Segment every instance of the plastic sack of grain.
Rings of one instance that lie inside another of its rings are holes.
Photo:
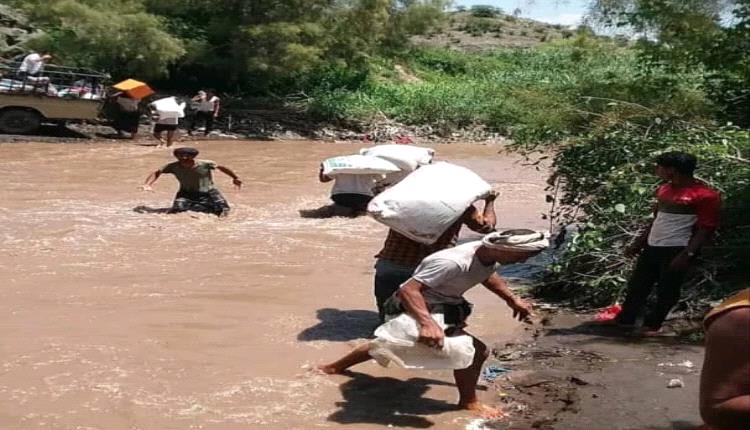
[[[338,174],[386,174],[400,171],[399,167],[388,161],[381,158],[359,155],[349,155],[330,158],[323,161],[323,173],[327,176],[334,176]]]
[[[432,244],[455,222],[460,218],[465,211],[472,203],[488,194],[492,189],[490,185],[475,173],[466,168],[445,162],[423,166],[410,174],[399,183],[377,195],[368,205],[368,213],[375,219],[407,237],[424,244]]]
[[[417,322],[409,315],[404,313],[388,321],[377,328],[374,334],[376,338],[370,343],[369,354],[381,365],[386,367],[392,363],[403,368],[414,369],[463,369],[471,365],[475,352],[472,338],[467,335],[445,337],[443,347],[439,349],[417,342],[419,337],[419,328]],[[433,314],[433,319],[443,328],[447,327],[443,322],[443,314]]]
[[[151,105],[158,115],[160,119],[175,118],[183,118],[184,116],[185,103],[178,103],[175,97],[162,98],[151,103]]]
[[[432,162],[435,152],[433,149],[414,146],[410,145],[393,144],[387,145],[380,145],[368,148],[364,148],[360,150],[360,155],[374,156],[379,157],[391,162],[397,166],[403,171],[408,172],[414,171],[419,166],[426,165]]]

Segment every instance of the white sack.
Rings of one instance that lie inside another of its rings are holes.
[[[156,111],[160,119],[175,118],[182,118],[186,115],[184,113],[185,103],[178,104],[175,97],[168,97],[161,99],[157,100],[151,103],[151,105]]]
[[[410,172],[415,170],[419,166],[426,165],[431,163],[435,153],[433,149],[401,144],[391,144],[387,145],[380,145],[369,148],[364,148],[360,150],[360,155],[374,156],[382,158],[391,162],[404,171]]]
[[[401,171],[398,167],[392,163],[386,160],[380,158],[360,155],[349,155],[330,158],[323,162],[323,173],[327,176],[334,176],[338,174],[386,174]]]
[[[404,313],[378,327],[374,334],[377,338],[370,342],[369,354],[381,365],[385,367],[392,363],[407,369],[464,369],[471,365],[475,352],[472,338],[467,335],[463,335],[452,337],[445,337],[443,348],[439,350],[417,342],[419,335],[418,323],[409,315]],[[445,329],[442,314],[433,314],[432,316],[441,327]]]
[[[472,171],[463,167],[444,162],[425,166],[413,172],[399,183],[376,196],[368,205],[368,213],[380,222],[411,239],[424,244],[432,244],[456,221],[457,221],[471,204],[491,192],[491,186]]]

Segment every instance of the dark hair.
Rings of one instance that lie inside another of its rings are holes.
[[[179,147],[181,148],[176,148],[173,152],[174,156],[177,157],[181,155],[186,155],[194,157],[198,155],[200,153],[197,149],[189,147]]]
[[[656,159],[656,164],[663,167],[674,168],[679,173],[686,176],[692,176],[697,164],[697,158],[693,155],[688,153],[677,151],[672,151],[658,155]]]

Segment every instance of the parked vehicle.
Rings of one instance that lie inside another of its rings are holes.
[[[39,76],[34,77],[18,75],[17,71],[21,62],[0,62],[0,132],[12,134],[25,134],[32,133],[44,123],[52,123],[63,124],[67,121],[97,120],[105,99],[105,86],[110,77],[106,74],[93,71],[62,66],[47,65]]]

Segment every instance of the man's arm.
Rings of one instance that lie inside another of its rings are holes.
[[[218,117],[220,109],[220,99],[217,98],[214,102],[213,105],[213,115],[214,117]]]
[[[532,306],[528,303],[522,300],[513,294],[508,287],[506,281],[494,272],[487,280],[482,283],[487,289],[505,301],[513,311],[513,317],[518,319],[519,321],[523,321],[531,315],[532,311]]]
[[[216,168],[220,171],[231,177],[233,180],[233,184],[239,189],[241,188],[242,184],[242,182],[236,174],[230,169],[226,167],[221,165],[217,165]]]
[[[463,215],[463,220],[467,227],[476,232],[485,234],[494,231],[496,226],[496,215],[494,205],[497,194],[493,191],[484,199],[485,205],[482,213],[480,214],[478,210],[472,204]]]
[[[319,181],[323,183],[329,182],[333,180],[334,179],[328,176],[323,173],[324,169],[322,164],[320,165],[319,174]]]
[[[690,261],[701,248],[706,244],[710,242],[713,238],[715,230],[711,228],[698,228],[691,238],[685,249],[674,258],[670,264],[670,269],[677,271],[681,271],[686,269],[690,266]]]
[[[155,183],[157,179],[161,176],[162,172],[161,170],[157,170],[153,172],[146,178],[146,179],[144,183],[140,188],[144,191],[151,191],[153,190],[151,186]]]
[[[714,429],[744,429],[750,419],[750,364],[747,359],[750,355],[750,335],[747,330],[750,325],[750,308],[736,308],[719,315],[710,325],[706,334],[705,357],[701,378],[700,393],[700,412],[705,422]]]
[[[398,291],[398,296],[407,312],[415,319],[420,327],[419,334],[420,334],[419,341],[433,347],[442,348],[445,335],[442,329],[432,317],[430,313],[423,295],[422,290],[429,287],[411,278]]]
[[[636,238],[625,250],[625,257],[633,257],[637,255],[646,247],[649,235],[655,218],[657,214],[657,205],[655,204],[653,208],[653,213],[654,217],[639,234]]]

